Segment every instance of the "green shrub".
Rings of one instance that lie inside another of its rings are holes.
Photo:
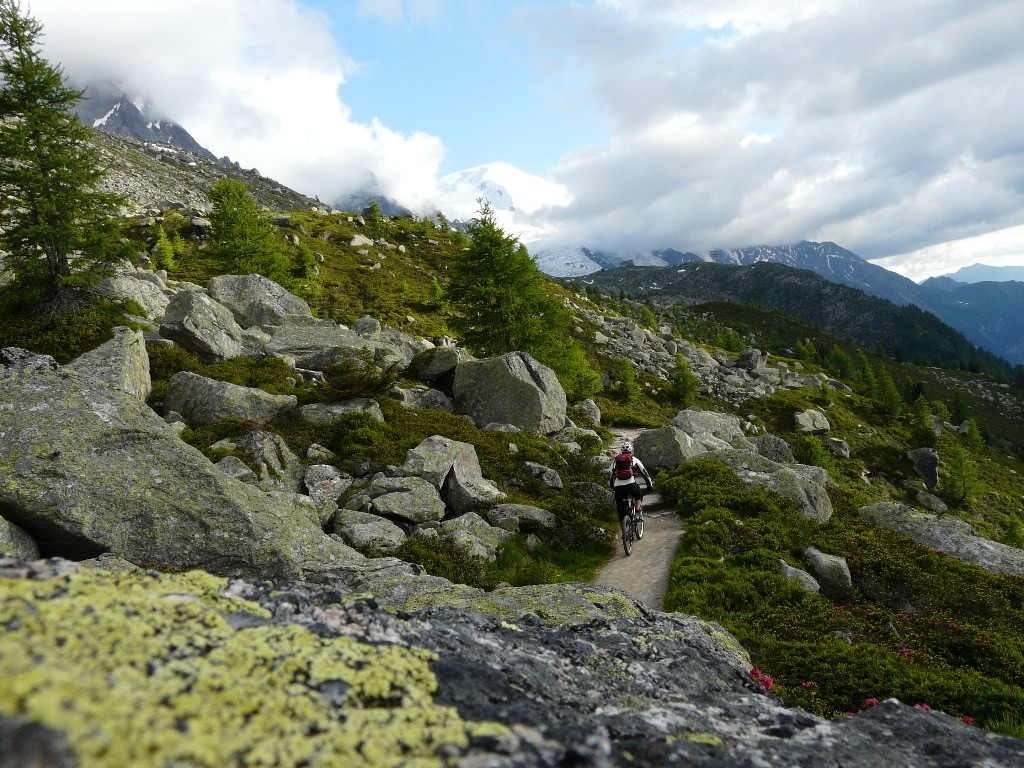
[[[52,317],[33,308],[21,304],[18,297],[9,292],[0,294],[0,347],[20,347],[36,353],[53,356],[59,363],[64,364],[112,339],[114,327],[134,325],[126,319],[126,314],[141,314],[141,309],[133,304],[124,304],[97,298],[90,305],[58,317]]]
[[[489,573],[486,562],[481,558],[469,556],[448,539],[442,538],[428,538],[424,536],[414,536],[407,539],[394,555],[402,560],[419,565],[430,575],[442,577],[452,582],[485,589],[493,588],[495,583]]]

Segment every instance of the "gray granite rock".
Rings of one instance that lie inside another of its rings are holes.
[[[114,337],[109,341],[90,351],[83,354],[71,362],[66,367],[83,375],[105,383],[145,402],[152,390],[149,361],[143,333],[119,326],[114,332]]]
[[[185,370],[174,375],[169,382],[164,400],[164,409],[179,413],[189,425],[208,425],[226,418],[235,418],[260,424],[266,424],[279,416],[296,408],[298,403],[297,397],[293,395],[273,395],[260,389],[240,386],[227,382],[213,380]]]
[[[516,352],[498,358],[476,361],[463,361],[456,370],[454,385],[454,397],[457,409],[473,418],[477,424],[505,423],[543,434],[550,434],[561,430],[566,424],[566,396],[554,372],[526,353]]]

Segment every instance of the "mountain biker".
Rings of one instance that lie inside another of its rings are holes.
[[[630,441],[624,441],[621,445],[620,453],[613,458],[609,470],[609,484],[615,494],[616,506],[619,516],[620,527],[624,535],[624,515],[622,511],[625,505],[621,502],[627,499],[631,500],[636,513],[640,513],[644,492],[640,487],[636,479],[638,473],[644,477],[647,487],[647,492],[653,491],[653,482],[648,472],[641,461],[633,455],[633,447]]]

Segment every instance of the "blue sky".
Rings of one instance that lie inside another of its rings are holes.
[[[442,138],[446,148],[441,174],[496,161],[504,161],[532,174],[546,175],[567,151],[607,139],[599,114],[589,102],[570,104],[564,88],[556,79],[547,79],[540,73],[532,42],[514,14],[518,4],[497,2],[452,4],[449,14],[434,16],[406,11],[399,17],[357,10],[358,3],[320,0],[310,4],[328,13],[338,44],[359,64],[339,90],[340,98],[351,107],[354,121],[366,122],[375,117],[403,132],[426,131]]]
[[[371,186],[424,214],[438,207],[450,216],[470,216],[481,182],[510,192],[507,225],[536,247],[590,247],[629,257],[656,249],[691,251],[830,240],[917,280],[974,262],[1024,265],[1024,2],[1017,0],[513,0],[177,0],[173,4],[126,0],[32,0],[32,12],[45,24],[47,54],[79,82],[106,81],[148,96],[166,118],[178,121],[209,149],[327,202]],[[483,176],[447,175],[486,163],[498,163]]]

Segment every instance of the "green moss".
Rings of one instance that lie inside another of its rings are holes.
[[[201,573],[153,576],[86,571],[69,579],[49,582],[3,581],[0,620],[7,630],[0,652],[0,713],[23,715],[66,732],[84,767],[113,765],[266,766],[440,765],[443,745],[465,745],[471,733],[502,733],[501,725],[465,723],[454,710],[431,703],[437,683],[428,666],[433,654],[422,650],[320,637],[296,626],[258,626],[236,632],[224,619],[226,613],[266,614],[259,606],[220,595],[227,582]],[[337,706],[323,697],[320,687],[329,682],[342,694]]]

